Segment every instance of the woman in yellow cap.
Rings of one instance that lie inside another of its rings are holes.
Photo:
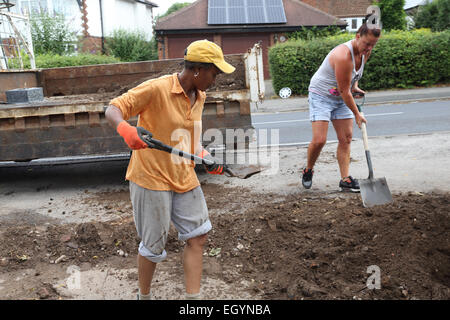
[[[138,263],[139,287],[138,299],[150,299],[150,287],[157,263],[167,258],[165,249],[171,220],[177,229],[179,239],[187,242],[183,254],[183,263],[187,299],[199,299],[203,249],[208,233],[212,229],[204,196],[194,169],[194,163],[148,147],[139,137],[136,128],[125,121],[139,115],[137,125],[151,132],[155,138],[164,143],[207,158],[213,159],[200,143],[202,113],[206,96],[204,91],[214,84],[217,75],[221,73],[231,73],[236,69],[225,61],[221,48],[214,43],[207,40],[199,40],[190,44],[185,51],[185,66],[181,73],[177,73],[146,81],[111,101],[105,113],[106,118],[122,137],[129,147],[133,150],[127,170],[126,177],[130,185],[130,194],[137,233],[140,239],[137,262]],[[223,165],[215,163],[206,167],[207,172],[213,174],[223,174]]]

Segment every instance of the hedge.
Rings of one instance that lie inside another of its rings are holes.
[[[61,67],[80,66],[87,65],[104,64],[117,63],[121,62],[120,59],[111,56],[91,54],[81,54],[70,56],[64,56],[53,54],[40,54],[36,56],[36,68],[50,68]],[[25,69],[31,69],[29,58],[26,54],[23,59]],[[10,61],[12,67],[20,68],[16,60],[13,65]]]
[[[436,33],[426,29],[412,31],[393,31],[382,35],[372,52],[371,56],[365,68],[363,77],[360,81],[360,87],[365,90],[400,88],[409,88],[417,86],[426,86],[438,83],[450,83],[450,54],[448,49],[450,45],[450,30]],[[326,38],[307,41],[303,40],[289,41],[282,44],[277,44],[269,49],[269,62],[272,81],[275,93],[284,87],[290,87],[293,93],[303,95],[307,94],[310,79],[317,70],[330,50],[339,44],[354,38],[354,34],[344,34]]]

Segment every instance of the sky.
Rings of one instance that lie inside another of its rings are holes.
[[[405,4],[404,8],[408,8],[418,5],[426,4],[424,3],[427,1],[423,0],[406,0],[405,3]]]
[[[169,7],[175,3],[182,3],[187,2],[191,3],[195,1],[196,0],[152,0],[150,1],[158,5],[158,7],[153,9],[153,12],[154,16],[161,15],[165,13],[168,9]]]

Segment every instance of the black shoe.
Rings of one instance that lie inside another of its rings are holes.
[[[357,193],[360,192],[360,187],[358,181],[350,176],[347,176],[349,177],[340,180],[339,185],[341,191],[348,192],[353,192]]]
[[[310,189],[312,185],[312,179],[314,171],[315,170],[305,168],[302,173],[302,184],[306,189]]]

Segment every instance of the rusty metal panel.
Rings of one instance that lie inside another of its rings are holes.
[[[24,161],[40,158],[118,154],[127,153],[129,149],[120,137],[105,119],[104,110],[110,98],[119,95],[118,88],[122,93],[135,86],[134,80],[142,81],[182,70],[182,59],[160,61],[66,68],[44,69],[37,73],[20,72],[16,74],[9,72],[0,75],[0,80],[19,79],[22,86],[43,86],[45,95],[68,95],[63,97],[52,97],[38,103],[0,105],[0,161]],[[215,86],[208,90],[203,117],[203,132],[214,127],[224,132],[228,129],[252,129],[251,123],[249,99],[249,90],[245,86],[245,66],[242,55],[227,55],[225,59],[236,67],[236,71],[230,75],[222,74],[217,77]],[[92,94],[102,90],[112,94]],[[136,119],[132,119],[131,124],[136,125]],[[26,77],[32,77],[29,83]]]
[[[10,108],[10,112],[14,111],[21,116],[15,117],[12,112],[8,118],[8,112],[0,113],[0,161],[26,161],[41,158],[118,154],[130,151],[123,140],[109,124],[106,119],[103,110],[99,111],[98,103],[92,103],[91,106],[79,104],[54,106],[26,106]],[[220,101],[206,102],[203,117],[203,132],[212,128],[217,128],[225,134],[225,129],[242,129],[246,130],[252,128],[250,113],[242,114],[243,105],[247,105],[245,101]],[[136,125],[138,119],[134,118],[130,121],[132,125]],[[206,145],[209,141],[204,141]]]
[[[148,79],[154,78],[182,70],[182,59],[177,59],[173,60],[152,61],[86,66],[59,68],[41,69],[41,77],[45,90],[46,96],[54,96],[84,94],[103,92],[113,92],[140,80],[144,81]]]
[[[77,100],[56,102],[49,100],[44,102],[23,104],[6,104],[0,107],[0,119],[38,116],[57,115],[62,115],[68,113],[95,112],[103,112],[105,105],[107,105],[107,101],[89,101]]]
[[[25,88],[38,87],[37,71],[10,71],[6,72],[4,71],[0,71],[0,101],[6,102],[6,96],[5,92],[9,90],[20,88]]]
[[[0,161],[26,161],[41,158],[94,155],[103,155],[125,153],[129,151],[123,140],[109,124],[102,113],[66,113],[37,117],[6,118],[0,119]],[[136,125],[137,118],[130,120],[131,124]],[[12,123],[14,125],[3,125]]]

